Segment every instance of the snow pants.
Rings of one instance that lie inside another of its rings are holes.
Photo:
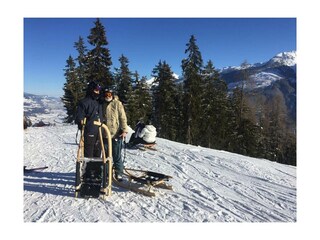
[[[100,142],[98,141],[99,137],[98,135],[88,134],[84,134],[84,157],[90,158],[95,157],[100,157],[101,155],[101,151]]]
[[[121,139],[115,138],[117,139],[112,139],[112,150],[113,166],[115,170],[116,174],[122,175],[124,166],[123,163],[121,153],[123,141]],[[107,139],[104,139],[104,144],[106,153],[108,157],[108,155],[107,150],[108,152],[108,143]]]

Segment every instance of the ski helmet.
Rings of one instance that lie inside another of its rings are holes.
[[[92,81],[88,83],[87,90],[87,95],[91,96],[95,98],[99,97],[101,88],[100,85],[93,81]]]
[[[104,97],[107,102],[109,102],[113,99],[114,93],[113,89],[108,87],[106,87],[104,91]]]

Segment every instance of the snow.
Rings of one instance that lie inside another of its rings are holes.
[[[227,73],[232,71],[245,69],[247,68],[258,67],[266,65],[272,65],[276,64],[277,65],[279,64],[291,67],[295,69],[296,63],[297,62],[296,60],[297,56],[296,51],[289,51],[287,52],[282,52],[275,55],[274,57],[267,61],[253,64],[248,64],[244,66],[231,66],[223,67],[220,71],[220,73]]]
[[[33,125],[42,121],[47,124],[53,125],[56,124],[62,124],[67,115],[64,107],[62,102],[60,98],[48,97],[49,96],[36,95],[24,93],[24,113],[31,121]]]
[[[146,82],[149,86],[153,86],[154,84],[154,86],[158,85],[158,83],[154,83],[155,79],[155,77],[151,77],[151,78],[146,81]],[[181,80],[178,74],[174,73],[172,75],[173,77],[176,81],[176,83],[179,83],[180,79]]]
[[[288,52],[283,52],[278,54],[271,59],[270,62],[277,63],[288,66],[292,67],[296,65],[296,58],[297,56],[296,51],[292,51]]]
[[[87,199],[74,198],[75,166],[77,146],[75,142],[77,127],[73,125],[58,125],[49,127],[35,128],[28,128],[24,133],[24,165],[31,167],[48,166],[48,169],[41,172],[24,174],[23,183],[24,187],[23,196],[24,203],[23,210],[23,222],[141,222],[145,223],[156,222],[178,223],[189,222],[297,222],[297,214],[296,167],[280,164],[263,159],[252,158],[223,151],[182,144],[159,138],[157,140],[157,151],[126,150],[125,166],[129,168],[142,169],[164,173],[173,177],[170,181],[174,190],[157,190],[157,197],[151,198],[113,186],[111,195],[105,199]]]
[[[264,88],[269,86],[275,82],[283,78],[281,77],[275,73],[269,72],[258,72],[260,73],[253,74],[250,78],[254,80],[249,83],[249,84],[244,83],[244,87],[247,89],[253,89]],[[243,83],[240,81],[236,82],[233,82],[228,84],[228,89],[233,89],[237,87],[240,87]]]
[[[252,89],[265,88],[271,85],[275,82],[279,80],[283,79],[283,75],[276,70],[272,69],[275,66],[281,65],[291,67],[296,72],[296,51],[291,51],[289,52],[283,52],[278,54],[266,62],[257,63],[252,65],[246,65],[245,68],[256,68],[263,67],[258,71],[254,70],[258,72],[253,74],[250,77],[251,81],[249,84],[245,84],[244,87],[248,89]],[[221,72],[223,74],[234,71],[244,69],[244,67],[239,66],[237,67],[227,67],[222,69]],[[236,81],[228,84],[228,89],[233,89],[243,84],[241,81]],[[290,81],[295,81],[295,79],[290,79]]]

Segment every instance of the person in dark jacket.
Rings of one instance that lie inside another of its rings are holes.
[[[141,133],[142,129],[146,126],[142,119],[141,118],[137,124],[136,123],[135,130],[135,135],[134,133],[132,141],[134,138],[138,138],[140,133]]]
[[[84,119],[86,118],[86,121],[84,131],[84,157],[92,158],[93,157],[100,157],[101,151],[98,140],[99,140],[99,126],[94,125],[94,121],[97,121],[98,119],[102,120],[102,109],[101,105],[98,100],[99,100],[100,92],[101,88],[98,83],[93,82],[89,82],[86,93],[86,97],[80,101],[78,107],[76,116],[75,123],[78,124],[78,129],[81,130],[84,123]]]

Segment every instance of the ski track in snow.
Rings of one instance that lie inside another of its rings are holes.
[[[296,222],[296,167],[284,165],[262,159],[257,159],[222,151],[182,144],[159,138],[157,140],[157,151],[144,151],[125,149],[125,167],[146,170],[164,173],[173,177],[170,182],[173,186],[173,191],[157,189],[157,196],[153,198],[148,197],[114,186],[112,190],[112,195],[104,199],[88,199],[74,198],[75,166],[77,147],[75,138],[77,129],[75,125],[60,126],[37,128],[28,128],[24,134],[24,165],[30,167],[49,166],[43,171],[24,174],[24,222],[31,222]]]

